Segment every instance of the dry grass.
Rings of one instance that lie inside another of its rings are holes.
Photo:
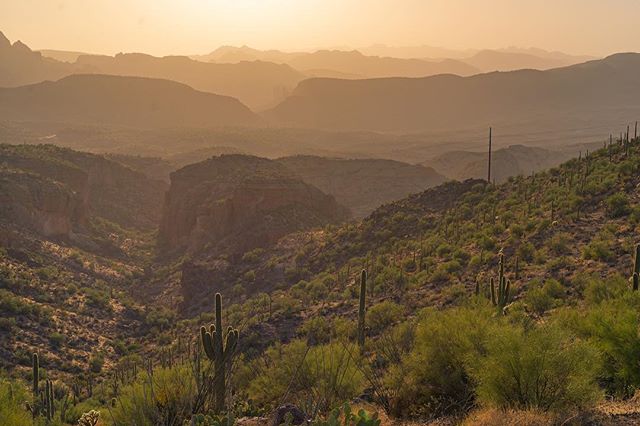
[[[551,414],[532,411],[519,411],[511,410],[505,411],[493,409],[485,409],[470,414],[462,424],[465,426],[550,426],[558,424],[558,419]]]

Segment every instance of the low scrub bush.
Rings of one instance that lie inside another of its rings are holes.
[[[503,328],[492,334],[487,343],[487,355],[478,359],[471,370],[473,378],[478,385],[477,394],[480,401],[488,406],[504,409],[535,409],[543,411],[559,411],[590,406],[596,402],[600,396],[600,390],[596,380],[599,369],[599,356],[595,348],[584,341],[575,338],[557,326],[542,326],[527,331],[518,327]]]

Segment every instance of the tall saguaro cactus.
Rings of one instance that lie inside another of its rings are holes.
[[[226,335],[223,334],[222,321],[222,303],[221,296],[218,292],[215,296],[215,324],[210,325],[209,332],[205,326],[201,327],[201,337],[204,350],[207,357],[214,362],[214,382],[215,404],[215,411],[219,413],[225,410],[226,382],[226,377],[231,368],[233,355],[234,355],[239,337],[239,331],[231,326],[227,328]]]
[[[491,181],[491,172],[492,152],[492,127],[490,127],[489,130],[489,138],[488,159],[488,166],[487,177],[487,181],[490,185]]]
[[[504,254],[500,252],[499,263],[499,273],[497,287],[494,283],[492,277],[490,282],[491,290],[491,299],[493,304],[502,310],[509,303],[510,287],[511,283],[506,277],[504,273]]]
[[[363,349],[365,344],[365,325],[366,303],[367,274],[366,270],[362,270],[361,275],[360,289],[359,302],[358,325],[358,333],[357,337],[360,348]]]
[[[43,404],[47,421],[51,421],[53,419],[54,409],[54,402],[53,384],[48,378],[45,382],[45,390]]]
[[[632,274],[632,287],[633,291],[637,291],[639,286],[640,268],[640,244],[636,244],[635,249],[634,262],[634,266]]]
[[[39,386],[39,358],[37,353],[33,353],[32,358],[32,384],[33,402],[32,400],[33,406],[31,407],[32,417],[34,418],[38,415],[38,411],[37,406],[38,406]]]

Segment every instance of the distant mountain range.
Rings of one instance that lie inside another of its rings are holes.
[[[409,77],[420,77],[446,73],[460,75],[472,75],[481,71],[477,68],[460,61],[449,59],[426,60],[426,59],[367,56],[358,51],[320,50],[313,52],[294,52],[290,53],[275,50],[261,51],[244,46],[239,48],[226,46],[218,49],[208,55],[192,57],[202,61],[221,63],[237,63],[243,61],[267,61],[277,63],[286,64],[297,70],[308,75],[322,77],[328,77],[339,76],[345,78],[372,78],[398,76]]]
[[[143,54],[119,54],[115,56],[81,55],[77,52],[51,51],[35,52],[19,41],[12,45],[6,37],[0,33],[0,87],[13,87],[37,83],[48,80],[57,80],[68,75],[89,73],[158,78],[172,80],[189,85],[195,89],[221,95],[234,97],[254,109],[270,107],[285,98],[296,85],[307,76],[286,65],[259,61],[233,64],[224,64],[204,63],[184,57],[174,56],[161,58]],[[58,60],[42,55],[51,55]]]
[[[223,46],[206,55],[196,55],[191,57],[200,61],[222,63],[237,63],[243,61],[267,61],[276,63],[287,64],[302,72],[315,69],[328,70],[338,73],[351,74],[361,78],[394,77],[421,77],[446,73],[466,76],[483,72],[498,71],[508,71],[520,69],[536,69],[543,70],[582,63],[596,58],[588,56],[571,55],[560,52],[553,52],[532,48],[528,49],[514,48],[459,51],[425,46],[399,48],[383,46],[376,46],[355,50],[320,50],[312,52],[287,52],[276,50],[259,50],[245,46],[239,47]]]
[[[43,57],[41,53],[32,51],[29,47],[18,40],[12,44],[0,31],[0,87],[12,87],[35,83],[47,80],[56,80],[75,72],[91,71],[89,70],[81,70],[69,64],[57,61],[50,58]]]
[[[54,82],[47,81],[33,85],[0,89],[0,116],[4,120],[128,126],[137,128],[208,127],[227,125],[254,125],[258,123],[258,117],[245,106],[233,98],[197,91],[186,85],[167,80],[99,75],[73,75]]]
[[[57,79],[74,74],[103,74],[167,79],[186,84],[197,90],[234,97],[255,111],[272,108],[291,94],[297,85],[308,78],[364,79],[390,77],[424,77],[442,74],[469,76],[488,71],[526,68],[545,69],[574,64],[588,58],[534,49],[510,49],[460,52],[444,51],[440,53],[450,53],[453,57],[429,57],[424,55],[438,53],[432,49],[416,48],[409,51],[422,56],[413,58],[393,57],[394,48],[376,49],[384,55],[371,54],[376,50],[366,49],[367,54],[357,50],[320,50],[313,52],[286,52],[275,50],[257,50],[246,46],[240,47],[224,46],[206,55],[156,57],[140,53],[123,53],[112,56],[85,54],[81,52],[54,50],[33,51],[19,41],[12,43],[0,32],[0,87],[13,87]],[[397,56],[409,53],[397,48]]]
[[[281,100],[306,76],[287,65],[260,61],[231,64],[204,63],[181,56],[158,57],[134,53],[130,54],[119,54],[114,57],[108,56],[80,56],[76,62],[78,66],[94,69],[103,74],[147,77],[168,79],[184,83],[198,90],[234,97],[254,109],[258,109],[273,105],[276,101]]]
[[[524,70],[503,73],[497,72],[465,77],[442,75],[423,78],[393,78],[364,80],[308,79],[299,84],[293,94],[279,105],[266,113],[267,117],[284,125],[330,129],[405,132],[433,131],[518,123],[558,122],[578,117],[582,123],[613,121],[620,124],[629,115],[640,114],[640,54],[629,53],[613,55],[606,58],[572,66],[544,71]]]

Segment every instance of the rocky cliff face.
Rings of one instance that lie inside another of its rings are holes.
[[[68,196],[73,199],[73,215],[69,219],[68,225],[80,231],[87,225],[88,217],[99,217],[118,224],[123,227],[148,229],[155,228],[159,222],[163,194],[166,189],[166,184],[151,179],[120,164],[98,155],[88,154],[48,145],[0,145],[0,164],[4,170],[20,171],[33,176],[28,186],[24,184],[26,177],[13,183],[28,193],[35,194],[36,200],[47,200],[45,206],[57,205],[52,211],[65,211],[58,208],[68,202],[63,200]],[[25,204],[37,208],[38,202]],[[57,201],[52,201],[56,194],[62,197]],[[53,226],[59,231],[64,227]],[[63,223],[57,219],[54,223]],[[13,180],[17,175],[11,175]],[[51,233],[43,232],[46,236]]]
[[[86,216],[86,205],[80,194],[71,190],[61,183],[27,172],[7,168],[3,166],[0,170],[0,221],[5,221],[10,224],[16,224],[30,229],[46,237],[69,237],[73,229],[83,223]]]
[[[182,168],[171,175],[171,186],[166,195],[159,237],[161,246],[167,249],[186,249],[192,252],[205,249],[212,254],[240,254],[258,247],[266,247],[288,233],[345,220],[349,215],[347,210],[336,202],[334,198],[325,194],[315,187],[305,183],[283,166],[273,161],[256,157],[237,155],[226,155]]]

